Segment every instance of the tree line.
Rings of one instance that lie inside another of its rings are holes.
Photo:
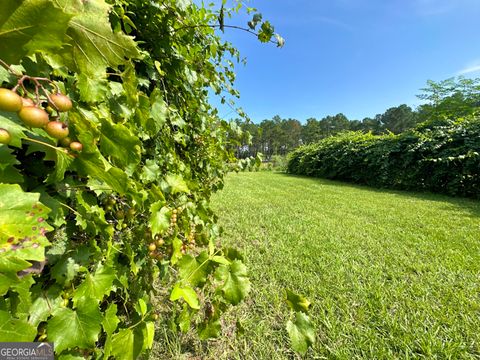
[[[236,154],[240,159],[262,153],[268,160],[274,155],[285,155],[301,145],[315,143],[323,139],[345,131],[358,131],[378,135],[388,133],[399,134],[413,128],[421,123],[430,122],[454,117],[456,118],[465,116],[475,113],[480,107],[480,79],[468,79],[461,77],[438,82],[428,81],[427,85],[417,97],[425,102],[415,109],[405,104],[387,109],[384,113],[371,117],[367,117],[362,120],[350,119],[342,113],[326,116],[321,119],[309,118],[303,123],[297,119],[285,119],[277,115],[270,119],[266,119],[258,123],[240,120],[234,120],[245,133],[242,143],[236,146]]]

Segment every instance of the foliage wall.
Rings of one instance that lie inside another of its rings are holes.
[[[424,123],[413,130],[397,135],[392,134],[380,136],[358,132],[347,132],[321,141],[317,143],[301,147],[290,154],[288,165],[288,172],[293,174],[313,176],[346,181],[380,187],[436,192],[455,196],[480,197],[480,119],[475,116],[454,120],[441,120]]]

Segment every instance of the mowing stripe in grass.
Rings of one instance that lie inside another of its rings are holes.
[[[210,355],[222,358],[287,358],[292,356],[283,328],[288,315],[281,291],[286,287],[303,294],[313,300],[312,316],[318,329],[318,343],[309,354],[309,358],[337,358],[341,359],[364,358],[480,358],[479,340],[480,308],[480,240],[480,203],[471,200],[457,199],[437,195],[377,190],[334,182],[265,172],[233,174],[228,177],[225,189],[213,199],[224,230],[223,243],[241,248],[246,255],[254,290],[249,300],[233,312],[242,320],[246,333],[245,338],[225,337],[210,348]]]

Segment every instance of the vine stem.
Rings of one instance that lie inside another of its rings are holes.
[[[62,151],[61,149],[55,146],[49,144],[42,141],[30,138],[25,138],[24,140],[36,143],[43,145],[47,147],[49,147],[57,151]]]
[[[198,28],[203,27],[218,28],[222,27],[223,28],[228,28],[240,30],[256,36],[260,35],[259,34],[247,28],[246,28],[239,26],[231,25],[227,25],[207,24],[202,24],[198,25],[188,25],[173,29],[174,33],[180,30],[187,28]],[[277,42],[272,40],[269,40],[270,43],[277,44]]]
[[[71,211],[75,214],[78,215],[82,215],[79,213],[74,209],[68,205],[61,202],[59,202],[60,204],[61,205],[65,207]]]
[[[13,69],[12,69],[10,65],[9,65],[1,59],[0,60],[0,65],[3,67],[12,74],[18,77],[24,76],[23,75],[18,73]]]

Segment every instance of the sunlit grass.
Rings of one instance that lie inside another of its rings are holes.
[[[284,327],[289,314],[283,299],[283,289],[288,288],[309,298],[313,303],[311,314],[317,329],[317,342],[306,358],[353,359],[433,358],[440,359],[480,359],[480,202],[428,194],[384,191],[329,181],[262,172],[229,175],[225,189],[214,198],[214,205],[224,229],[223,242],[241,249],[245,255],[253,286],[249,299],[229,314],[229,319],[239,318],[246,334],[238,337],[228,330],[224,337],[197,351],[198,358],[237,359],[281,359],[293,357]]]

